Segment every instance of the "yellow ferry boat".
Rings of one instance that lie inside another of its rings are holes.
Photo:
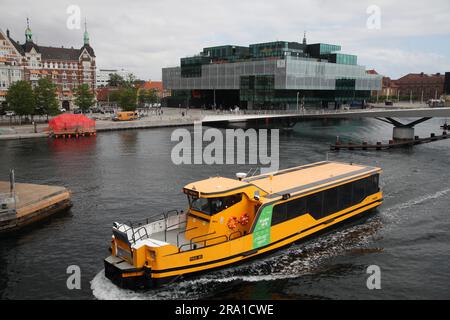
[[[353,218],[359,217],[380,205],[383,200],[379,184],[380,168],[351,164],[325,161],[247,178],[245,174],[237,174],[237,179],[215,177],[188,184],[183,190],[189,200],[189,209],[185,212],[172,211],[134,224],[113,223],[111,246],[111,255],[104,260],[106,277],[120,287],[131,288],[151,288],[189,276],[246,261],[318,234]]]

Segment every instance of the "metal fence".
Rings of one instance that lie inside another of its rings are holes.
[[[0,193],[0,221],[8,220],[9,219],[15,216],[16,213],[17,201],[15,194],[7,193]]]

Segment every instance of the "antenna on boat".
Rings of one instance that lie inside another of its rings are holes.
[[[270,192],[272,195],[273,191],[272,184],[273,177],[272,173],[269,177],[270,185]]]

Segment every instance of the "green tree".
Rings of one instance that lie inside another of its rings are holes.
[[[120,94],[120,90],[110,90],[108,94],[109,94],[109,101],[112,102],[116,102],[116,104],[119,100]]]
[[[93,93],[88,84],[83,84],[79,86],[74,90],[75,99],[74,101],[77,106],[81,109],[83,113],[89,110],[90,107],[94,106],[95,102],[95,98]]]
[[[50,116],[57,115],[59,112],[59,103],[57,97],[56,89],[56,85],[52,83],[52,81],[47,78],[42,78],[38,80],[36,88],[34,89],[35,103],[35,114],[40,115],[45,115]]]
[[[116,73],[111,73],[113,74],[109,74],[109,76],[108,85],[112,87],[119,87],[123,86],[125,82],[124,78]]]
[[[138,99],[140,104],[156,103],[158,100],[157,90],[151,89],[149,90],[140,90]]]
[[[30,83],[26,81],[17,81],[10,86],[6,96],[6,101],[10,109],[20,116],[29,115],[33,115],[35,110],[35,99],[34,95],[33,90]]]
[[[129,87],[125,87],[121,89],[118,98],[118,103],[119,107],[121,107],[123,111],[135,111],[137,106],[137,92],[135,88]]]

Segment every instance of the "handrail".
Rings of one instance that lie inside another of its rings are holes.
[[[134,243],[144,238],[144,237],[149,238],[148,232],[145,226],[159,221],[163,221],[165,226],[164,231],[164,241],[168,242],[167,241],[167,229],[185,223],[185,221],[169,226],[167,225],[168,221],[168,218],[173,215],[178,216],[181,214],[178,210],[174,209],[169,211],[153,215],[143,220],[135,222],[128,221],[128,225],[122,224],[116,229],[127,234],[131,229],[132,235],[130,240]],[[141,231],[143,229],[145,230],[145,234],[142,234]],[[121,226],[123,230],[120,230]],[[138,237],[135,237],[137,233]]]
[[[181,233],[185,233],[189,231],[191,231],[198,228],[199,227],[194,227],[183,231],[179,231],[177,234],[177,247],[179,247],[180,249],[179,242],[179,236]]]
[[[204,247],[207,247],[206,242],[209,241],[221,238],[225,238],[225,241],[219,242],[221,243],[229,241],[228,237],[225,235],[221,235],[216,237],[203,240],[204,244]]]
[[[208,247],[213,245],[215,244],[209,245],[207,245],[207,242],[210,241],[221,238],[224,238],[225,240],[219,243],[223,243],[231,240],[225,235],[219,235],[219,236],[202,240],[198,242],[203,242],[203,248]],[[183,247],[188,246],[190,247],[189,251],[192,250],[194,250],[192,246],[193,244],[191,238],[191,241],[180,246],[178,251],[181,252]],[[201,236],[211,235],[215,233],[214,231],[213,233],[203,235]],[[202,237],[200,236],[199,236],[195,238]]]
[[[217,232],[215,231],[207,234],[205,234],[198,236],[194,237],[190,239],[190,243],[192,244],[193,240],[199,238],[215,234]]]
[[[215,234],[216,233],[214,230],[214,232],[206,234],[205,234],[191,238],[189,242],[189,243],[184,244],[180,246],[179,247],[179,251],[181,251],[181,248],[187,245],[188,245],[190,246],[190,250],[192,250],[193,240],[199,238]]]
[[[140,240],[144,238],[145,235],[147,239],[148,238],[149,238],[147,230],[145,227],[142,227],[138,229],[133,233],[133,239],[134,243],[135,243]],[[145,232],[145,234],[141,236],[141,230],[144,230]],[[135,235],[136,234],[138,234],[139,238],[139,239],[136,240]]]

